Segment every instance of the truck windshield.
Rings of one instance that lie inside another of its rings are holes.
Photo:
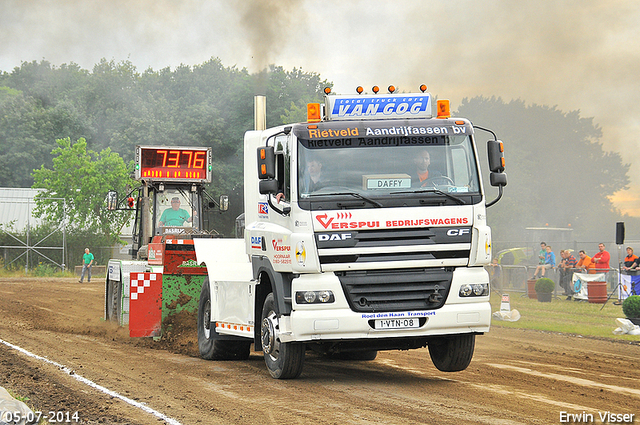
[[[312,200],[317,197],[349,195],[360,198],[364,197],[386,206],[383,198],[410,197],[446,196],[453,199],[479,193],[480,189],[477,167],[471,137],[472,127],[468,124],[457,126],[448,120],[410,122],[399,122],[395,120],[390,123],[319,123],[317,132],[297,131],[298,143],[298,196],[300,200]]]

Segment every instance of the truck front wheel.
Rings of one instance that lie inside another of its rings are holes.
[[[268,370],[272,377],[278,379],[286,379],[297,378],[301,373],[303,368],[305,352],[305,344],[295,343],[283,343],[280,339],[280,334],[279,319],[276,313],[275,302],[273,292],[267,295],[263,306],[261,320],[261,339],[265,361]]]
[[[436,338],[428,342],[428,347],[429,353],[433,363],[438,370],[445,372],[454,372],[461,371],[467,368],[470,363],[473,356],[475,344],[475,334],[462,334]]]
[[[251,342],[247,341],[227,340],[219,339],[215,331],[212,327],[211,316],[211,301],[209,281],[207,277],[203,283],[199,303],[197,327],[198,332],[198,346],[201,357],[207,360],[245,360],[249,358]]]

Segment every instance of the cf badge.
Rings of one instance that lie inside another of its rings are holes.
[[[296,245],[295,250],[296,262],[297,260],[298,265],[304,267],[306,262],[306,251],[305,246],[303,241],[299,241]]]

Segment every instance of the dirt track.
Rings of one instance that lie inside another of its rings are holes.
[[[72,374],[0,342],[0,385],[28,397],[36,409],[46,411],[78,412],[81,423],[142,424],[164,423],[158,417],[124,401],[126,397],[170,418],[169,423],[193,424],[504,424],[603,423],[598,413],[632,414],[634,423],[640,423],[640,345],[496,327],[476,340],[476,355],[467,371],[453,374],[439,373],[432,364],[427,350],[381,352],[373,362],[355,362],[330,360],[308,353],[302,377],[296,380],[280,381],[270,378],[260,353],[253,353],[247,362],[210,362],[197,358],[194,317],[183,317],[164,340],[130,339],[126,330],[102,321],[104,284],[100,281],[80,284],[73,279],[1,279],[0,284],[0,339],[71,369]],[[78,375],[122,396],[114,397],[77,380]],[[593,414],[593,420],[572,421],[562,414]]]

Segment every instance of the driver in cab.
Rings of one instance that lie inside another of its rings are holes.
[[[431,176],[429,171],[430,161],[430,156],[429,152],[425,149],[420,151],[414,156],[413,160],[416,166],[416,173],[412,175],[412,187],[422,187],[433,186],[429,180],[429,179],[440,175],[436,172],[432,172]]]
[[[160,227],[167,226],[183,226],[185,222],[192,223],[192,218],[186,210],[180,208],[180,199],[177,197],[173,197],[171,201],[171,208],[167,208],[162,214],[158,223]]]

